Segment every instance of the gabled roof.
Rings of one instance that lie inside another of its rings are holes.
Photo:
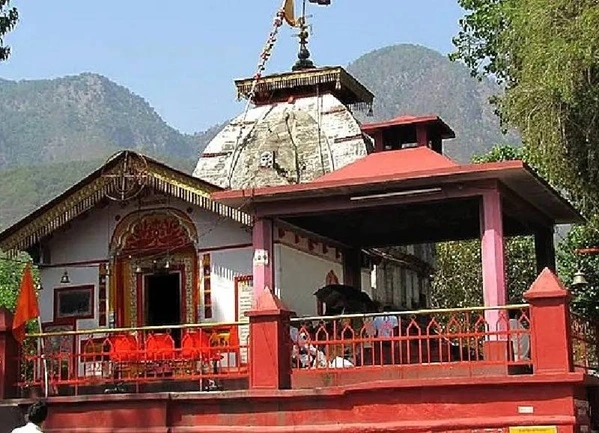
[[[105,174],[116,173],[131,151],[122,151],[110,159],[103,165],[65,191],[0,233],[0,249],[10,254],[25,250],[53,232],[108,198],[107,193],[114,188],[115,178],[106,178]],[[147,163],[145,173],[147,186],[218,214],[249,225],[251,220],[247,214],[210,200],[210,194],[220,190],[221,188],[169,166],[152,158],[141,155]]]
[[[338,182],[362,179],[369,179],[375,176],[395,176],[422,171],[432,171],[455,168],[459,165],[447,157],[431,150],[425,147],[417,147],[396,151],[389,151],[373,153],[350,164],[340,169],[324,175],[313,181],[319,183]]]

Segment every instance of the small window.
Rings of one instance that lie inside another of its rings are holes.
[[[94,285],[87,285],[85,286],[79,286],[63,288],[58,288],[54,289],[54,321],[57,322],[74,319],[90,319],[94,317]]]

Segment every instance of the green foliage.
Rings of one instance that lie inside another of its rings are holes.
[[[594,0],[458,0],[467,13],[461,22],[461,30],[454,40],[457,51],[452,57],[464,61],[473,74],[494,76],[506,84],[505,95],[496,102],[503,121],[520,131],[528,151],[530,164],[539,168],[557,185],[567,190],[570,196],[585,214],[594,215],[599,208],[599,116],[599,53],[599,4]]]
[[[442,308],[469,307],[483,304],[481,244],[479,240],[440,243],[436,247],[436,271],[433,278],[431,297],[435,306]],[[517,237],[508,239],[506,243],[506,280],[509,303],[523,303],[523,294],[530,286],[537,276],[535,264],[534,243],[530,237]]]
[[[443,242],[436,245],[436,270],[433,276],[431,291],[431,299],[434,306],[441,308],[456,308],[482,305],[482,270],[480,241]]]
[[[492,148],[488,153],[481,155],[476,155],[472,158],[472,162],[477,164],[513,160],[521,160],[525,159],[523,148],[519,148],[508,145],[497,145]]]
[[[10,52],[10,47],[6,46],[4,42],[4,35],[10,31],[16,26],[18,19],[18,10],[14,7],[10,8],[10,0],[0,0],[0,61],[8,59]]]
[[[557,252],[558,270],[562,281],[569,282],[573,281],[576,271],[582,271],[589,285],[582,287],[570,287],[572,294],[572,306],[575,311],[590,318],[599,319],[599,254],[579,254],[575,250],[599,246],[599,215],[594,215],[587,223],[576,226],[571,229],[564,240],[559,244]]]
[[[519,144],[521,139],[515,134],[503,135],[494,108],[489,102],[489,98],[501,90],[489,79],[478,81],[469,76],[468,69],[462,65],[453,63],[439,53],[421,46],[409,45],[397,45],[380,49],[364,55],[348,66],[348,70],[375,94],[374,118],[364,118],[365,121],[382,120],[393,118],[399,115],[421,115],[438,114],[456,131],[456,139],[446,143],[445,150],[449,156],[461,162],[469,162],[473,154],[481,154],[488,151],[490,143],[504,142]]]
[[[21,254],[9,261],[5,255],[0,255],[0,307],[5,307],[12,311],[14,311],[24,267],[26,262],[30,260],[29,256],[26,254]],[[34,278],[38,280],[37,270],[34,270]]]
[[[464,307],[483,304],[482,294],[482,268],[481,245],[480,240],[441,243],[436,246],[436,270],[432,285],[432,299],[437,307],[447,308]],[[530,286],[536,277],[536,268],[534,242],[531,237],[516,237],[506,240],[506,281],[508,292],[508,302],[513,303],[519,303],[523,301],[522,295]],[[473,157],[473,163],[483,163],[519,159],[524,156],[522,149],[506,145],[499,145],[494,147],[486,154]]]

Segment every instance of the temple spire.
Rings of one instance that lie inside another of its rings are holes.
[[[298,34],[300,47],[298,54],[298,59],[292,68],[292,71],[298,71],[316,68],[313,62],[310,58],[310,53],[307,47],[309,34],[308,27],[306,20],[305,9],[305,2],[304,5],[304,12],[302,17],[298,18],[297,23],[300,30]]]

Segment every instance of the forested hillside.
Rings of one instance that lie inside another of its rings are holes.
[[[502,143],[519,144],[519,138],[513,133],[506,136],[501,133],[498,117],[494,114],[494,108],[489,102],[489,98],[500,91],[499,87],[489,79],[477,80],[471,76],[468,69],[461,64],[452,62],[444,55],[421,46],[409,45],[397,45],[376,50],[361,57],[349,65],[348,70],[372,91],[375,95],[374,119],[379,120],[391,118],[401,114],[438,114],[456,131],[456,139],[448,142],[445,149],[448,155],[462,162],[468,162],[473,155],[486,153],[494,144]]]

